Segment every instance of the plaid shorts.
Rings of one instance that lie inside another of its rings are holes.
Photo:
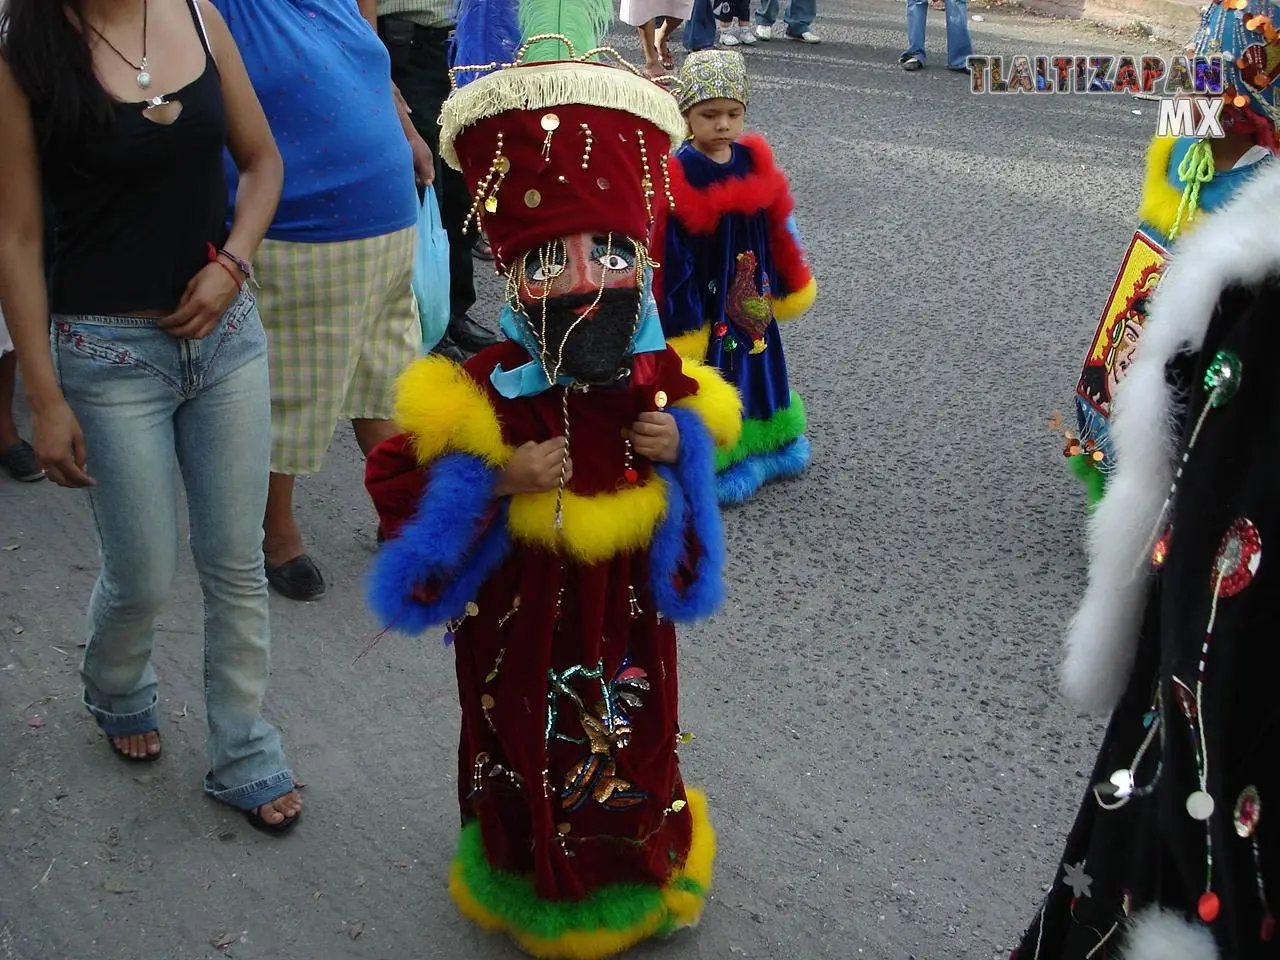
[[[334,243],[304,243],[264,240],[255,259],[255,277],[260,284],[259,309],[268,335],[272,400],[272,473],[306,475],[319,472],[339,419],[392,419],[396,378],[420,353],[421,327],[411,286],[416,227],[372,238]]]

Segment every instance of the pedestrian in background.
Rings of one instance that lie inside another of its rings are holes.
[[[496,342],[498,338],[470,317],[469,312],[476,302],[473,254],[483,239],[467,237],[462,228],[472,201],[463,176],[439,160],[438,145],[440,108],[450,92],[450,47],[454,29],[453,12],[457,0],[361,0],[362,9],[372,8],[376,21],[376,30],[390,53],[391,77],[409,107],[411,121],[435,157],[435,193],[439,203],[442,223],[449,238],[450,298],[450,320],[445,337],[434,352],[459,360]]]
[[[14,413],[14,400],[16,389],[17,357],[4,322],[3,313],[0,313],[0,465],[13,479],[23,482],[32,482],[42,480],[45,474],[31,445],[19,435]]]
[[[389,55],[355,0],[213,0],[236,38],[283,155],[288,174],[277,214],[259,251],[257,269],[262,317],[268,335],[272,398],[271,480],[263,525],[267,578],[280,595],[299,601],[315,600],[326,592],[325,578],[309,554],[294,513],[295,478],[320,471],[339,419],[350,419],[360,448],[366,453],[396,431],[391,422],[395,379],[421,351],[421,326],[411,286],[419,203],[414,183],[434,180],[434,157],[394,94]],[[227,169],[234,191],[236,171]]]
[[[720,44],[727,46],[752,45],[756,43],[756,38],[750,27],[750,0],[713,0],[713,12],[720,25],[718,39]]]
[[[944,0],[946,25],[948,69],[955,71],[967,71],[967,58],[974,53],[968,24],[967,11],[967,0]],[[923,68],[925,61],[926,25],[930,0],[907,0],[907,50],[902,53],[899,62],[904,70],[915,71]]]
[[[651,79],[674,70],[675,64],[669,45],[670,35],[692,14],[693,0],[621,0],[619,17],[623,22],[637,28],[645,61],[644,72]]]
[[[160,757],[157,677],[151,662],[155,616],[168,597],[177,561],[181,491],[186,499],[190,544],[204,597],[204,687],[208,720],[206,794],[239,810],[259,829],[280,833],[297,824],[302,806],[276,730],[261,714],[269,673],[269,611],[258,517],[266,502],[270,420],[266,338],[247,284],[254,254],[275,210],[282,183],[281,160],[234,43],[217,12],[201,0],[11,0],[0,22],[0,211],[0,294],[23,372],[38,457],[56,484],[87,489],[103,565],[89,603],[82,700],[120,758],[147,763]],[[42,267],[42,185],[57,217],[51,278],[46,285]],[[224,154],[229,150],[241,184],[229,228]]]
[[[813,44],[821,42],[821,37],[812,30],[811,26],[816,16],[816,0],[789,0],[785,20],[786,25],[784,35],[788,39]],[[758,0],[755,12],[755,36],[764,41],[773,40],[773,28],[779,16],[781,0]]]

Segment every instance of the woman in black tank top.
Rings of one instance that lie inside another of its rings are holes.
[[[302,807],[276,731],[260,714],[268,668],[269,636],[260,519],[265,503],[270,435],[265,338],[250,289],[251,260],[274,214],[283,177],[280,157],[233,41],[217,12],[204,0],[9,0],[0,24],[0,297],[22,367],[39,460],[55,483],[87,489],[103,564],[89,607],[88,637],[81,670],[85,704],[120,758],[144,763],[160,757],[157,682],[151,659],[153,618],[168,594],[176,560],[180,490],[185,489],[192,550],[204,595],[208,794],[245,812],[254,826],[278,833],[296,824]],[[42,194],[53,209],[52,266],[47,285],[42,265]],[[229,230],[223,151],[229,149],[242,173]]]

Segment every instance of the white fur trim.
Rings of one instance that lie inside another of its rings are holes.
[[[1116,391],[1112,428],[1118,466],[1089,525],[1089,581],[1081,606],[1069,626],[1061,675],[1064,694],[1085,709],[1102,713],[1114,709],[1127,685],[1132,668],[1148,585],[1147,551],[1174,474],[1180,412],[1165,379],[1166,364],[1181,352],[1200,349],[1220,294],[1234,282],[1256,283],[1280,266],[1280,163],[1272,163],[1243,185],[1226,207],[1211,215],[1181,239],[1152,298],[1147,321],[1134,364]]]
[[[1157,908],[1148,908],[1137,915],[1128,928],[1119,954],[1124,960],[1219,960],[1220,955],[1213,937],[1207,928],[1187,920],[1175,913]]]

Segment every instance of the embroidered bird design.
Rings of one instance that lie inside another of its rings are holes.
[[[762,275],[763,291],[756,285],[755,278],[758,262],[753,251],[743,251],[736,257],[735,270],[726,299],[726,314],[740,330],[749,335],[752,341],[751,354],[760,354],[767,346],[764,335],[774,318],[769,292],[767,275]]]

